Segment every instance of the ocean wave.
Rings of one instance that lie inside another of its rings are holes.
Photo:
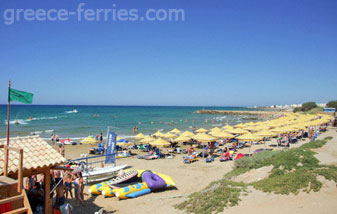
[[[122,138],[120,139],[127,139],[134,138],[134,136],[122,135],[118,137]]]
[[[26,125],[27,124],[27,120],[17,119],[15,120],[11,120],[10,119],[9,124],[14,125],[12,124],[17,125]],[[7,120],[5,120],[5,124],[7,124]]]
[[[53,130],[45,130],[41,131],[35,131],[30,133],[30,134],[35,135],[37,135],[45,133],[51,133],[55,131]]]
[[[69,114],[72,113],[78,113],[78,111],[79,110],[75,109],[71,111],[66,111],[65,113]]]
[[[222,124],[213,124],[210,126],[215,127],[222,126]]]
[[[50,117],[41,117],[35,118],[27,119],[27,121],[34,120],[34,121],[37,120],[49,120],[58,119],[58,117],[57,116],[54,116]]]
[[[34,118],[22,119],[18,119],[10,120],[10,122],[8,123],[13,124],[20,125],[24,125],[28,124],[28,122],[32,121],[47,120],[54,120],[60,118],[56,116],[52,116],[50,117],[40,117]],[[7,124],[7,120],[5,120],[4,123]]]

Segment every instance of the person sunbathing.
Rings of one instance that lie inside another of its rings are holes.
[[[238,143],[234,142],[232,144],[232,149],[235,150],[237,146],[237,144]]]
[[[191,155],[193,153],[194,149],[192,146],[188,149],[188,154]]]

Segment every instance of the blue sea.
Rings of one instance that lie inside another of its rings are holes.
[[[248,116],[240,115],[233,116],[229,115],[194,114],[194,111],[202,109],[231,110],[252,110],[244,107],[166,107],[144,106],[85,106],[41,105],[11,105],[10,118],[10,124],[11,136],[24,136],[33,134],[37,134],[44,138],[49,139],[51,134],[57,135],[62,139],[64,138],[79,139],[102,132],[106,134],[107,128],[124,138],[133,138],[133,127],[138,126],[138,132],[146,134],[154,133],[157,129],[163,132],[169,131],[174,128],[182,130],[191,130],[195,127],[198,128],[202,127],[207,128],[229,124],[235,124],[249,121]],[[0,138],[6,137],[7,105],[0,105]]]

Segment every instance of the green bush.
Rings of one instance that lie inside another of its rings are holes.
[[[271,157],[275,155],[280,152],[270,151],[263,151],[265,152],[260,152],[255,155],[256,156],[250,157],[245,157],[235,161],[234,163],[234,167],[237,168],[243,168],[249,170],[249,169],[258,168],[265,166],[266,166],[266,160],[271,158]]]
[[[252,186],[257,189],[266,192],[272,192],[278,194],[297,194],[301,191],[308,192],[312,191],[316,192],[321,189],[322,183],[318,180],[317,176],[323,176],[326,180],[331,180],[337,183],[337,166],[320,165],[318,159],[313,155],[317,154],[311,150],[323,146],[333,137],[327,137],[323,140],[319,140],[305,144],[297,148],[288,149],[283,151],[268,151],[257,153],[253,158],[245,157],[234,162],[234,169],[226,174],[223,179],[211,183],[205,190],[190,195],[188,200],[175,206],[178,209],[184,210],[188,213],[201,213],[209,214],[223,212],[224,207],[234,206],[239,203],[241,193],[247,192],[247,186]],[[268,178],[247,184],[236,182],[230,179],[254,168],[259,168],[272,165],[273,167]]]
[[[327,103],[327,107],[332,108],[333,108],[337,109],[337,100],[333,101],[331,101]]]
[[[301,110],[304,111],[310,111],[312,109],[316,108],[317,106],[316,102],[308,102],[303,104],[302,105]]]
[[[294,113],[302,111],[302,108],[300,107],[295,107],[293,111]]]

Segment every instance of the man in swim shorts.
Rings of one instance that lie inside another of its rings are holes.
[[[65,203],[65,198],[64,194],[65,186],[63,185],[63,181],[61,181],[61,182],[57,188],[56,189],[56,198],[54,206],[54,208],[58,208]]]

